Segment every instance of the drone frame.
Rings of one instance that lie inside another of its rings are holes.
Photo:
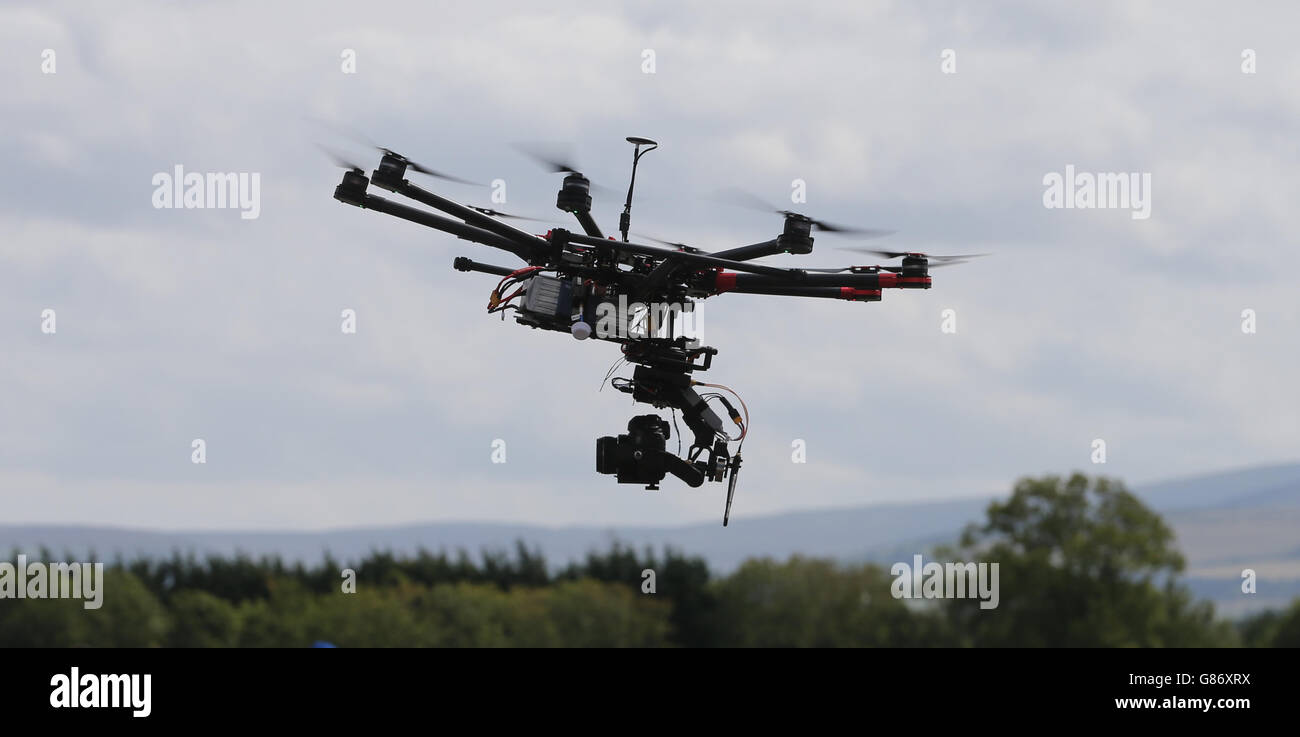
[[[583,233],[553,227],[544,235],[535,235],[504,222],[486,212],[445,198],[407,180],[407,168],[427,171],[387,148],[369,178],[362,168],[349,165],[333,196],[343,203],[383,213],[512,254],[528,266],[514,269],[457,257],[453,264],[457,270],[486,273],[507,279],[552,270],[560,274],[580,274],[582,278],[644,303],[656,295],[673,295],[686,302],[728,292],[873,302],[881,300],[882,289],[929,289],[928,258],[921,253],[899,253],[903,258],[901,267],[862,266],[809,270],[750,263],[755,259],[780,253],[807,254],[812,252],[814,219],[784,211],[784,228],[778,238],[710,253],[681,243],[670,249],[627,240],[637,160],[657,145],[647,139],[627,139],[637,145],[626,203],[620,221],[621,241],[605,237],[591,214],[590,180],[575,170],[557,167],[566,174],[557,197],[557,207],[575,216]],[[680,411],[695,437],[687,459],[677,458],[661,447],[635,450],[636,463],[650,465],[650,475],[640,471],[618,472],[621,483],[646,483],[653,490],[665,473],[672,473],[693,487],[730,477],[723,525],[727,525],[741,453],[730,454],[723,422],[695,390],[691,372],[708,369],[717,350],[671,336],[667,338],[605,338],[623,343],[624,358],[638,365],[633,377],[615,388],[632,394],[635,401]],[[443,213],[438,214],[370,193],[370,184]],[[741,445],[749,425],[723,397],[732,420],[741,428]],[[601,468],[601,444],[615,438],[598,439],[598,472],[614,473]],[[629,422],[629,433],[644,425],[644,416]],[[500,295],[494,291],[490,309],[495,308]],[[564,330],[562,325],[531,325]]]

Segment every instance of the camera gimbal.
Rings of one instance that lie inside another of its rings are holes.
[[[693,487],[699,487],[706,481],[720,481],[730,475],[727,504],[724,513],[724,527],[727,521],[741,460],[738,446],[735,456],[730,454],[723,421],[693,387],[697,385],[726,388],[694,381],[691,372],[708,368],[717,349],[692,346],[683,338],[647,342],[625,352],[629,360],[638,363],[631,379],[615,379],[614,387],[632,395],[634,401],[681,412],[683,420],[694,436],[686,459],[665,449],[670,435],[668,422],[658,415],[638,415],[628,422],[628,434],[602,437],[597,440],[596,471],[616,476],[619,483],[645,484],[647,489],[655,490],[668,472]],[[726,396],[715,394],[716,398],[727,408],[729,417],[742,430],[738,439],[742,443],[748,425]],[[701,355],[704,361],[696,363],[695,359]]]

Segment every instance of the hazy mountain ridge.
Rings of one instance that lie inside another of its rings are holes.
[[[542,550],[554,565],[580,558],[593,549],[606,549],[616,540],[642,549],[648,545],[658,550],[667,545],[705,558],[718,570],[729,570],[748,557],[765,556],[784,558],[796,553],[837,558],[857,558],[877,540],[882,548],[919,539],[940,540],[982,514],[988,499],[915,504],[899,504],[821,511],[805,511],[736,520],[725,530],[716,522],[662,528],[642,527],[578,526],[555,528],[522,525],[458,522],[307,532],[170,532],[73,526],[0,526],[0,550],[19,548],[29,552],[43,546],[58,555],[68,552],[81,556],[93,551],[99,556],[170,555],[176,550],[229,555],[241,552],[256,556],[276,553],[290,561],[319,559],[326,550],[342,561],[358,557],[376,548],[410,554],[421,548],[453,552],[463,549],[476,556],[482,550],[513,550],[519,540]]]
[[[595,549],[606,549],[616,540],[641,548],[670,546],[706,558],[717,571],[730,571],[748,557],[785,558],[794,554],[886,563],[929,551],[937,544],[954,539],[965,524],[980,519],[993,495],[985,498],[793,512],[753,518],[738,518],[724,531],[717,522],[670,527],[573,526],[557,528],[523,525],[458,522],[305,532],[166,532],[81,526],[0,526],[0,550],[34,553],[44,546],[55,555],[87,556],[92,550],[100,558],[171,555],[175,551],[225,555],[279,555],[290,561],[316,561],[327,551],[340,560],[354,559],[376,549],[410,554],[420,549],[470,552],[513,550],[519,540],[542,551],[554,566],[576,559]],[[1173,526],[1188,562],[1187,581],[1198,595],[1215,600],[1226,612],[1239,613],[1279,603],[1300,594],[1300,463],[1235,470],[1145,485],[1135,491]],[[1255,569],[1260,578],[1257,596],[1240,593],[1240,575],[1243,568]]]

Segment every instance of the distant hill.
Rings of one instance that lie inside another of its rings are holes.
[[[965,524],[982,518],[992,495],[985,498],[796,512],[746,519],[722,532],[717,522],[663,528],[587,526],[556,527],[460,522],[308,532],[161,532],[113,528],[50,526],[0,526],[0,551],[49,549],[57,555],[71,554],[80,559],[93,551],[99,558],[170,555],[175,551],[214,554],[280,555],[289,561],[318,561],[327,550],[340,560],[355,559],[375,549],[411,554],[420,549],[455,551],[509,550],[519,541],[541,550],[554,566],[580,558],[591,550],[606,550],[614,540],[658,550],[668,546],[705,558],[716,571],[728,572],[750,557],[786,558],[794,553],[852,561],[870,560],[885,563],[905,559],[954,539]],[[1234,615],[1284,603],[1300,594],[1300,464],[1287,464],[1211,474],[1141,486],[1135,491],[1169,521],[1188,560],[1187,582],[1200,596],[1214,600],[1225,614]],[[1252,596],[1240,593],[1241,571],[1246,567],[1257,571],[1259,592]]]
[[[1148,504],[1161,511],[1279,505],[1295,507],[1300,504],[1300,464],[1285,464],[1249,468],[1179,479],[1147,485],[1134,489]]]
[[[81,557],[92,551],[99,557],[167,556],[178,550],[227,555],[243,552],[254,556],[277,554],[289,561],[318,561],[327,550],[340,560],[356,559],[375,549],[412,554],[421,548],[453,552],[463,549],[475,555],[482,550],[513,550],[518,540],[538,548],[556,565],[579,559],[592,550],[607,550],[614,540],[661,551],[666,545],[707,559],[713,569],[732,570],[747,558],[757,556],[784,558],[796,553],[842,559],[860,558],[865,552],[891,548],[906,541],[941,541],[969,521],[980,517],[989,500],[962,500],[922,504],[885,505],[824,511],[807,511],[746,519],[723,530],[719,522],[665,528],[637,527],[573,526],[560,528],[465,522],[437,523],[392,527],[343,529],[319,532],[159,532],[113,528],[42,526],[0,526],[0,551],[46,547],[58,555],[66,551]]]

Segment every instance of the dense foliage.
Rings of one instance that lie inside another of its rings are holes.
[[[784,562],[755,558],[727,576],[713,576],[704,560],[669,550],[660,555],[617,545],[557,571],[522,544],[512,554],[454,555],[426,552],[403,559],[381,551],[349,564],[327,558],[316,566],[288,565],[279,559],[220,558],[117,561],[106,567],[102,609],[85,611],[80,600],[0,600],[0,647],[42,646],[303,647],[322,641],[343,647],[436,646],[611,647],[706,646],[855,647],[910,646],[1300,646],[1300,604],[1243,621],[1237,628],[1215,618],[1211,605],[1195,601],[1177,581],[1184,565],[1168,526],[1117,482],[1078,475],[1021,480],[1008,500],[990,505],[986,521],[970,526],[956,547],[934,551],[939,560],[996,561],[1000,566],[1000,602],[995,609],[981,609],[975,599],[903,600],[890,593],[894,577],[886,567],[794,557]],[[355,591],[346,591],[347,569],[355,573]],[[649,592],[644,571],[654,571],[653,592]]]

